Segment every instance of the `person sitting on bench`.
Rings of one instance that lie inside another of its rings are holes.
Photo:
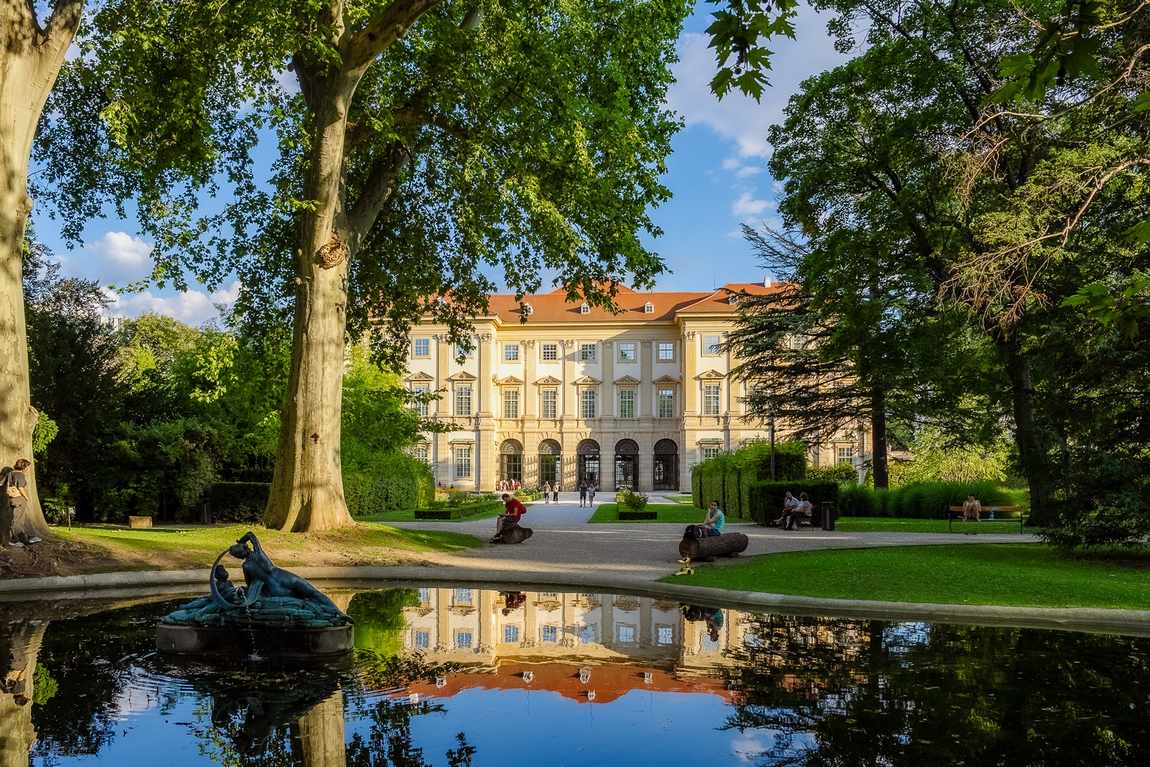
[[[963,520],[968,520],[972,519],[979,522],[982,511],[981,502],[971,494],[967,498],[963,504],[962,509],[962,516]]]
[[[708,511],[706,517],[702,526],[704,530],[704,536],[708,537],[721,535],[725,527],[725,513],[719,508],[719,504],[717,500],[712,500],[709,505]]]
[[[528,511],[523,503],[509,493],[505,493],[501,496],[505,506],[505,513],[497,518],[497,527],[495,536],[491,539],[491,543],[501,543],[503,533],[513,527],[517,526],[521,517]]]
[[[798,529],[799,518],[804,516],[810,518],[812,510],[812,505],[806,493],[801,493],[799,499],[788,509],[784,511],[783,520],[783,530]]]

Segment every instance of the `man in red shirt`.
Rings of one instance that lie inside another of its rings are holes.
[[[490,543],[498,543],[502,541],[502,535],[504,531],[518,525],[520,519],[527,511],[525,505],[518,499],[508,493],[505,493],[501,496],[505,506],[505,514],[497,517],[497,528],[495,536],[491,539]]]

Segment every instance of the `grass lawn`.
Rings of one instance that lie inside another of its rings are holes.
[[[614,503],[605,503],[598,506],[592,517],[588,521],[592,523],[629,523],[633,522],[641,524],[646,522],[673,523],[689,524],[702,522],[705,516],[705,511],[691,506],[687,506],[677,503],[665,504],[649,503],[644,509],[648,511],[656,511],[658,516],[656,520],[618,520],[618,505]]]
[[[284,533],[250,525],[168,527],[134,530],[116,527],[94,527],[54,528],[52,533],[66,544],[76,544],[67,555],[76,557],[74,572],[91,572],[129,569],[183,569],[209,566],[219,553],[251,528],[275,562],[283,566],[376,565],[395,563],[417,553],[461,550],[482,545],[480,540],[472,536],[452,532],[401,530],[379,524],[359,524],[353,527],[319,533]]]
[[[667,495],[663,496],[675,504],[682,504],[690,506],[694,506],[694,500],[692,494],[677,494],[675,495]]]
[[[758,557],[732,566],[703,566],[692,576],[665,578],[667,582],[740,590],[769,592],[816,597],[882,601],[1058,607],[1084,607],[1150,609],[1150,562],[1145,558],[1098,560],[1069,556],[1042,544],[966,544],[784,553]]]
[[[994,533],[1020,533],[1020,526],[1018,520],[996,520],[970,521],[954,520],[948,531],[948,520],[883,517],[840,517],[836,522],[836,528],[846,532],[891,532],[914,533],[945,533],[949,532],[965,534]]]
[[[471,521],[496,517],[502,512],[495,510],[478,513],[455,519],[431,520],[415,520],[415,509],[409,509],[383,513],[363,518],[359,521],[384,523],[418,521],[423,522],[456,522]]]

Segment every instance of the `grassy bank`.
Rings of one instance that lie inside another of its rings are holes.
[[[949,527],[946,519],[927,519],[880,517],[841,517],[836,522],[836,528],[846,532],[874,532],[923,533],[945,533],[949,532],[965,534],[1006,533],[1018,534],[1020,530],[1019,520],[994,520],[970,521],[954,520]]]
[[[644,510],[657,512],[657,518],[653,520],[618,520],[618,504],[612,503],[606,503],[598,506],[594,514],[588,521],[592,523],[635,523],[639,524],[655,522],[660,523],[679,523],[684,524],[701,523],[705,516],[705,511],[697,508],[676,503],[666,504],[648,503]]]
[[[1082,607],[1150,609],[1150,563],[1144,558],[1098,560],[1068,556],[1050,547],[1034,544],[967,544],[801,552],[762,556],[732,566],[703,566],[692,576],[669,578],[668,582],[722,588],[828,598],[906,602],[1053,607]]]
[[[419,558],[418,554],[460,550],[482,545],[476,537],[452,532],[401,530],[379,524],[359,524],[353,527],[319,533],[287,533],[244,525],[201,527],[165,527],[141,530],[133,530],[117,527],[79,527],[53,530],[55,538],[39,545],[58,565],[53,571],[37,574],[61,574],[140,569],[183,569],[209,566],[218,554],[251,528],[258,535],[263,546],[279,566],[383,565]]]

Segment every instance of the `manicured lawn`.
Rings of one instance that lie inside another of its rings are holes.
[[[384,513],[362,518],[361,521],[386,523],[416,521],[456,522],[471,521],[496,517],[501,513],[498,509],[470,515],[456,519],[430,520],[415,520],[415,509],[409,509]]]
[[[676,495],[666,495],[664,497],[676,504],[684,504],[690,506],[694,506],[694,500],[692,495],[688,494],[680,494]]]
[[[661,504],[649,503],[644,509],[648,511],[657,511],[658,517],[654,520],[618,520],[618,505],[614,503],[607,503],[599,505],[594,514],[588,521],[594,523],[630,523],[659,522],[689,524],[702,522],[706,511],[677,503],[669,504]]]
[[[284,533],[250,525],[237,525],[202,527],[167,527],[139,530],[111,527],[75,527],[71,529],[53,528],[53,534],[64,540],[83,545],[81,556],[91,559],[90,571],[122,569],[177,569],[209,566],[218,554],[251,528],[274,561],[282,566],[388,564],[420,552],[452,551],[483,545],[480,540],[472,536],[452,532],[401,530],[380,524],[360,524],[353,527],[320,533],[296,534]]]
[[[801,552],[762,556],[731,566],[704,565],[692,576],[665,578],[667,582],[732,589],[829,598],[907,602],[1004,605],[1047,607],[1085,607],[1150,609],[1150,566],[1145,558],[1099,560],[1071,557],[1042,544],[967,544]]]
[[[846,532],[891,532],[914,533],[945,533],[949,532],[965,534],[994,533],[1020,533],[1020,526],[1018,520],[996,520],[970,521],[954,520],[948,530],[948,520],[881,517],[840,517],[836,523],[836,528]]]

